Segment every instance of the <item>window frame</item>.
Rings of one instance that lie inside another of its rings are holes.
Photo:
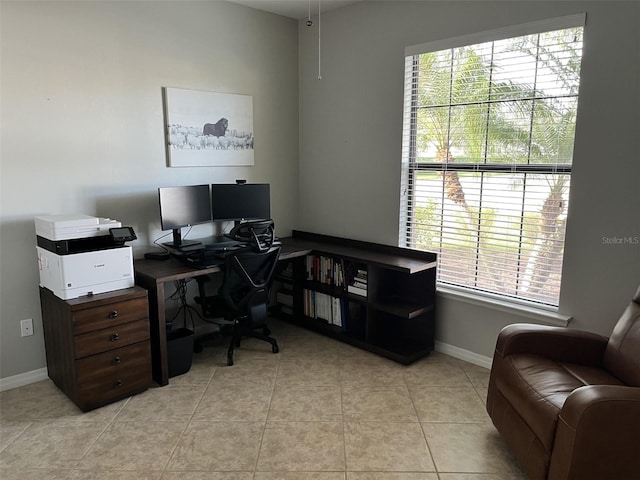
[[[416,187],[416,175],[422,171],[445,171],[485,173],[498,172],[529,174],[571,174],[572,163],[530,163],[524,164],[502,163],[483,163],[480,170],[477,163],[446,163],[446,168],[442,168],[443,163],[426,163],[417,161],[417,138],[418,122],[411,117],[418,110],[417,95],[412,94],[417,90],[418,77],[414,74],[405,74],[404,114],[400,212],[399,221],[399,245],[411,248],[412,227],[413,223],[411,218],[414,200],[411,189]],[[405,73],[410,67],[414,72],[417,66],[416,57],[422,54],[534,34],[586,26],[586,13],[572,15],[501,28],[407,47],[405,51]],[[557,303],[552,304],[520,297],[438,281],[438,288],[443,289],[454,295],[458,293],[464,297],[477,296],[499,304],[513,305],[527,309],[532,308],[558,312],[561,291],[558,294]],[[567,322],[570,317],[560,316],[560,323]],[[413,58],[413,65],[409,67],[409,58]],[[539,100],[534,97],[532,101]]]

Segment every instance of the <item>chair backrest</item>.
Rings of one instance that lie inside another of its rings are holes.
[[[241,314],[248,316],[252,324],[260,324],[266,320],[267,306],[271,282],[277,263],[281,248],[280,243],[276,241],[273,232],[273,221],[247,222],[232,230],[232,238],[245,242],[244,246],[225,255],[224,277],[219,292],[231,308]]]
[[[604,367],[625,383],[630,386],[640,387],[640,286],[634,296],[631,302],[618,321],[609,339],[604,356]]]
[[[260,220],[241,223],[235,226],[228,235],[232,239],[254,248],[254,250],[262,252],[268,249],[276,241],[275,234],[275,228],[273,220]]]

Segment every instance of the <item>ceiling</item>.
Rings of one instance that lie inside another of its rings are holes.
[[[317,15],[319,3],[321,8],[322,13],[356,3],[363,0],[226,0],[230,2],[261,10],[300,20],[308,17],[310,8],[312,16]]]

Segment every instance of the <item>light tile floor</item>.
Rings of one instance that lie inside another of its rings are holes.
[[[280,353],[274,356],[268,343],[244,339],[231,368],[224,365],[226,340],[215,341],[195,356],[189,373],[170,379],[169,386],[152,388],[142,394],[84,414],[48,380],[0,393],[0,479],[135,480],[500,480],[525,478],[490,422],[484,408],[488,370],[436,353],[408,367],[274,319],[269,325],[280,345]]]

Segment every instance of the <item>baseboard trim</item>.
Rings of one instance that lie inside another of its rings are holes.
[[[492,358],[477,354],[477,353],[448,344],[436,341],[435,344],[435,351],[445,354],[464,361],[490,369],[492,364]],[[48,379],[48,372],[46,367],[5,378],[0,378],[0,392],[16,388],[43,380]]]
[[[4,378],[0,378],[0,392],[13,389],[19,387],[40,381],[48,378],[48,372],[46,367],[43,368]]]
[[[491,368],[492,362],[492,358],[478,354],[474,352],[441,342],[435,341],[435,351],[442,353],[467,362],[489,369]]]

